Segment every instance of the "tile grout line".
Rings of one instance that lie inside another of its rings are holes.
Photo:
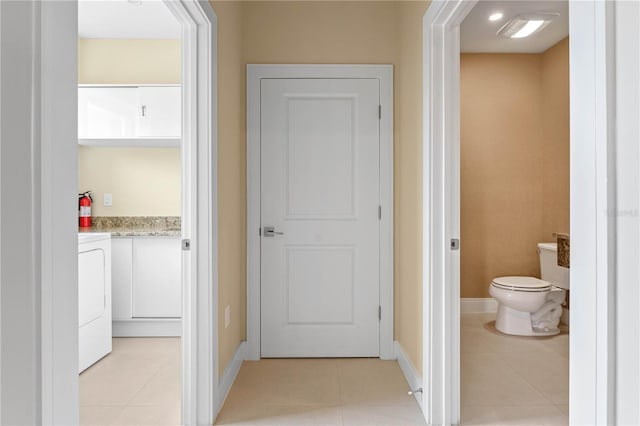
[[[150,384],[153,379],[159,375],[163,368],[172,365],[167,359],[165,362],[159,366],[156,372],[149,376],[149,377],[144,383],[131,397],[126,403],[126,407],[139,406],[141,405],[131,405],[132,401],[139,395],[146,386]],[[162,406],[159,404],[152,404],[148,406]]]

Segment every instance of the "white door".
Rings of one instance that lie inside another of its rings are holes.
[[[261,357],[379,357],[379,209],[379,84],[377,79],[262,79],[261,88]]]

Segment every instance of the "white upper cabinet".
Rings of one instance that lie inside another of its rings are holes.
[[[181,133],[181,125],[180,121],[181,113],[181,87],[141,87],[138,89],[141,112],[139,123],[139,135],[142,137],[174,137],[179,138]]]
[[[85,145],[110,146],[179,146],[181,134],[181,86],[165,85],[163,86],[79,86],[78,91],[78,133],[79,143]]]
[[[138,108],[138,93],[137,88],[129,87],[81,87],[78,91],[78,135],[79,139],[98,138],[136,138],[138,131],[138,122],[137,118]]]

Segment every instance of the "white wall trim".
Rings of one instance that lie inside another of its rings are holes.
[[[2,352],[1,348],[5,346],[2,336],[2,295],[3,291],[2,266],[2,244],[0,241],[0,377],[3,377],[2,370]],[[3,55],[0,53],[0,129],[2,129],[2,76],[2,69]],[[2,421],[2,406],[3,402],[2,391],[2,387],[0,384],[0,424]],[[0,196],[0,228],[2,225],[2,206],[4,197]],[[0,31],[1,33],[2,11],[2,7],[0,7]],[[2,149],[0,148],[0,166],[2,163]],[[0,147],[2,146],[2,141],[3,139],[1,131],[0,132]],[[2,186],[2,175],[0,171],[0,189]]]
[[[182,238],[191,240],[191,251],[183,251],[182,270],[183,277],[182,356],[182,397],[181,424],[186,425],[211,425],[215,420],[218,401],[218,302],[217,181],[217,18],[209,2],[194,0],[164,0],[165,4],[182,24],[182,95],[183,99],[182,120]]]
[[[231,360],[227,365],[220,381],[218,395],[219,393],[219,399],[217,408],[217,412],[220,411],[226,399],[246,357],[247,351],[247,345],[246,341],[242,341],[238,346]]]
[[[497,301],[492,298],[460,298],[460,314],[477,313],[493,313],[497,312]]]
[[[79,421],[78,338],[78,279],[77,271],[78,249],[76,211],[77,171],[77,5],[74,1],[55,4],[48,2],[33,2],[40,10],[39,20],[34,14],[36,29],[34,34],[38,39],[33,50],[35,86],[41,90],[32,94],[31,102],[34,113],[34,126],[39,126],[31,142],[34,147],[40,145],[40,157],[33,158],[33,176],[41,181],[33,187],[33,215],[41,220],[33,235],[35,263],[39,257],[41,261],[34,274],[41,287],[40,297],[33,306],[40,307],[41,377],[39,395],[41,399],[42,416],[37,423],[44,424],[75,424]],[[37,331],[31,336],[36,341]],[[29,207],[23,206],[23,215]]]
[[[423,387],[422,375],[419,373],[407,355],[398,341],[394,342],[395,357],[411,390],[415,391]],[[425,411],[424,402],[422,395],[422,392],[418,392],[413,395],[424,414]]]
[[[381,149],[380,162],[382,218],[380,226],[380,297],[382,309],[382,319],[380,323],[380,359],[392,359],[394,355],[393,340],[393,69],[392,65],[247,65],[247,263],[247,334],[248,352],[247,359],[255,360],[260,359],[260,237],[257,232],[261,226],[260,213],[260,79],[265,78],[378,78],[381,85],[380,97],[383,110],[380,126]]]
[[[571,290],[570,376],[570,424],[615,424],[615,293],[615,231],[615,118],[614,111],[615,101],[614,2],[584,1],[569,3],[570,31],[570,140],[570,190],[571,256],[570,282],[580,284]]]
[[[134,319],[112,320],[112,337],[118,337],[180,337],[182,332],[181,319],[143,319],[138,318]]]
[[[425,387],[423,404],[426,408],[426,419],[429,424],[447,425],[460,423],[459,357],[460,351],[459,338],[460,334],[459,301],[460,294],[459,277],[459,251],[449,250],[450,239],[459,237],[459,55],[459,25],[477,2],[473,0],[444,0],[432,2],[423,18],[423,268],[423,378]]]

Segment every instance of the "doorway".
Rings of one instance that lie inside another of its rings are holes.
[[[278,356],[371,356],[393,359],[392,323],[393,319],[392,246],[392,152],[391,129],[392,70],[390,66],[344,66],[248,65],[248,173],[249,189],[248,212],[248,329],[249,359]],[[285,157],[278,133],[278,123],[287,125],[289,141],[298,123],[298,141],[310,143],[328,136],[335,142],[322,148],[310,146],[299,154],[315,152],[313,158],[299,158],[299,164],[292,163],[295,151],[290,142]],[[285,122],[286,104],[282,94],[308,106],[296,109],[296,114],[307,113],[292,124],[290,116]],[[308,188],[314,188],[314,182],[320,193],[332,182],[335,186],[325,198],[309,198]],[[303,289],[291,288],[291,282],[304,282],[302,275],[317,271],[309,282],[317,285]],[[287,167],[290,174],[297,171],[296,182],[305,184],[298,193],[293,182],[283,187]],[[283,320],[270,312],[287,312],[295,327],[279,327]],[[305,309],[305,300],[310,301],[324,300],[323,310]],[[345,115],[327,122],[341,108],[346,108],[351,121],[345,121]],[[328,282],[339,283],[332,292],[325,292]],[[321,129],[310,120],[320,116]],[[270,115],[268,125],[263,122],[265,113]],[[321,132],[306,133],[309,126]],[[277,108],[265,108],[272,100]],[[288,283],[287,293],[279,283]],[[324,344],[335,339],[335,346]],[[300,280],[291,281],[297,272]],[[343,176],[335,175],[337,169]]]
[[[556,234],[569,234],[569,40],[568,1],[533,3],[478,2],[460,25],[460,382],[460,420],[464,425],[483,421],[491,423],[569,424],[569,345],[568,310],[564,302],[570,285],[568,268],[557,266]],[[519,16],[536,16],[549,20],[544,27],[521,39],[500,36],[499,31]]]
[[[599,110],[593,105],[609,105],[607,73],[598,74],[599,66],[607,70],[613,60],[609,49],[613,36],[609,19],[611,10],[602,2],[569,2],[570,28],[571,142],[571,231],[575,236],[571,256],[571,281],[588,283],[591,290],[573,291],[571,295],[571,345],[582,349],[570,353],[570,422],[590,424],[610,422],[614,402],[610,378],[611,359],[607,357],[615,348],[610,336],[614,329],[610,319],[613,282],[595,273],[595,269],[609,271],[613,266],[605,241],[612,236],[607,224],[610,219],[597,213],[605,211],[611,188],[595,183],[603,181],[611,157],[606,154],[614,141],[596,130],[598,123],[607,129],[607,106]],[[459,236],[459,77],[460,25],[476,3],[454,0],[431,6],[424,18],[425,93],[425,148],[424,167],[434,179],[425,179],[425,201],[424,264],[429,273],[425,275],[423,308],[426,313],[424,326],[431,339],[424,347],[424,365],[432,365],[432,371],[424,375],[424,380],[431,383],[424,400],[430,408],[427,415],[431,423],[454,424],[460,422],[459,295],[459,253],[452,244]],[[592,333],[597,324],[602,333]],[[584,185],[585,179],[594,186]],[[602,244],[603,250],[593,250]],[[595,238],[596,230],[603,230]]]
[[[184,71],[182,100],[183,144],[181,163],[186,164],[187,178],[183,179],[182,228],[183,245],[190,250],[182,250],[183,277],[182,300],[182,399],[181,422],[185,424],[212,423],[217,407],[217,354],[208,342],[216,338],[213,316],[217,285],[216,266],[216,180],[211,178],[216,162],[216,121],[215,48],[216,43],[215,14],[208,4],[191,1],[165,2],[181,23],[180,33],[184,47],[181,62]],[[76,175],[77,89],[76,72],[77,62],[77,5],[69,1],[63,6],[35,3],[33,7],[42,10],[42,20],[37,13],[30,14],[34,19],[31,24],[43,29],[43,35],[34,46],[42,42],[43,70],[41,75],[43,91],[61,88],[57,97],[33,98],[34,110],[56,111],[56,120],[50,118],[42,122],[42,134],[57,135],[61,133],[58,123],[62,120],[74,133],[55,139],[73,140],[74,144],[63,150],[42,150],[42,167],[48,170],[63,168],[64,172],[53,174],[48,182],[43,177],[43,198],[53,199],[51,194],[59,192],[77,194],[77,182],[69,176]],[[42,321],[51,326],[42,328],[42,361],[43,365],[42,414],[45,423],[78,424],[77,307],[68,305],[75,297],[61,298],[56,294],[77,293],[76,279],[61,280],[56,274],[43,280],[42,305]],[[43,205],[40,214],[54,222],[75,224],[76,219],[68,207],[74,207],[64,199]],[[49,265],[57,252],[49,227],[43,227],[42,263]],[[64,249],[64,260],[54,263],[60,271],[75,271],[77,266]],[[76,226],[66,228],[69,239],[76,239]],[[74,84],[58,86],[62,75]],[[65,72],[51,72],[60,68]],[[60,109],[61,103],[69,107]]]
[[[80,235],[110,235],[110,259],[105,266],[110,269],[110,279],[105,280],[104,310],[108,315],[108,334],[100,335],[90,329],[98,321],[80,320],[80,424],[135,423],[146,419],[152,422],[180,423],[181,330],[183,276],[181,246],[182,178],[188,170],[182,170],[182,40],[180,23],[163,2],[82,2],[78,3],[78,175],[79,193],[90,193],[93,198],[90,227],[81,219]],[[88,359],[83,354],[104,341],[105,350]],[[79,286],[81,296],[88,280],[80,273]],[[79,298],[80,313],[86,311],[84,297]],[[80,272],[88,269],[85,260],[79,258]]]

